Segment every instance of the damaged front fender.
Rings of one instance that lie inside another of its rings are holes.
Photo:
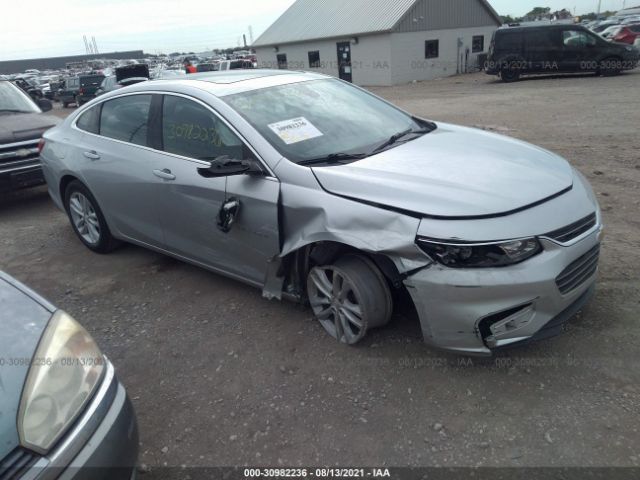
[[[281,298],[284,281],[281,262],[288,256],[310,245],[322,242],[334,242],[374,255],[383,255],[393,262],[394,266],[401,275],[421,269],[433,262],[416,246],[415,241],[420,219],[356,201],[329,194],[318,187],[317,183],[310,186],[283,182],[281,186],[280,205],[280,227],[282,242],[281,253],[269,263],[263,293],[266,298]]]

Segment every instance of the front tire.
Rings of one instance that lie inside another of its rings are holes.
[[[67,187],[65,193],[65,207],[73,229],[77,236],[86,247],[95,252],[103,254],[108,253],[115,249],[120,244],[111,234],[103,214],[98,205],[96,200],[84,184],[74,179]]]
[[[317,266],[310,270],[307,281],[307,295],[315,317],[329,334],[342,343],[354,345],[365,337],[369,329],[384,326],[389,322],[393,308],[391,295],[387,282],[374,263],[367,258],[359,255],[347,255],[336,261],[333,265]]]

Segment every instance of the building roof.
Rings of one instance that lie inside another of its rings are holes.
[[[419,0],[298,0],[288,9],[251,45],[255,47],[267,46],[328,38],[351,36],[392,31],[397,25]],[[492,17],[500,24],[502,23],[498,15],[486,0],[477,0],[487,9]]]

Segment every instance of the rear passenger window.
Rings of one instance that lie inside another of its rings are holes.
[[[77,121],[76,126],[80,129],[91,133],[98,134],[99,132],[99,128],[100,110],[101,104],[91,108],[82,114]]]
[[[163,149],[167,152],[200,160],[212,160],[218,157],[226,155],[230,158],[240,160],[250,158],[251,154],[240,139],[214,114],[206,108],[196,102],[180,97],[165,95],[163,103],[162,128]]]
[[[152,95],[131,95],[110,100],[104,103],[102,109],[100,123],[100,134],[103,136],[126,142],[144,146],[148,145],[147,144],[148,118]]]
[[[541,29],[529,32],[525,37],[525,46],[526,50],[540,51],[560,47],[559,32],[553,29]]]

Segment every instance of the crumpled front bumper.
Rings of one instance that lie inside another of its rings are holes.
[[[564,322],[586,304],[593,292],[597,272],[582,281],[578,286],[563,295],[555,280],[569,265],[587,254],[600,244],[602,229],[600,225],[595,230],[571,246],[563,246],[546,239],[541,239],[544,249],[542,253],[520,264],[504,268],[482,269],[453,269],[434,264],[405,279],[404,283],[412,298],[418,313],[425,341],[432,346],[459,354],[490,356],[498,350],[559,333]],[[495,333],[488,328],[489,322],[493,322]]]

